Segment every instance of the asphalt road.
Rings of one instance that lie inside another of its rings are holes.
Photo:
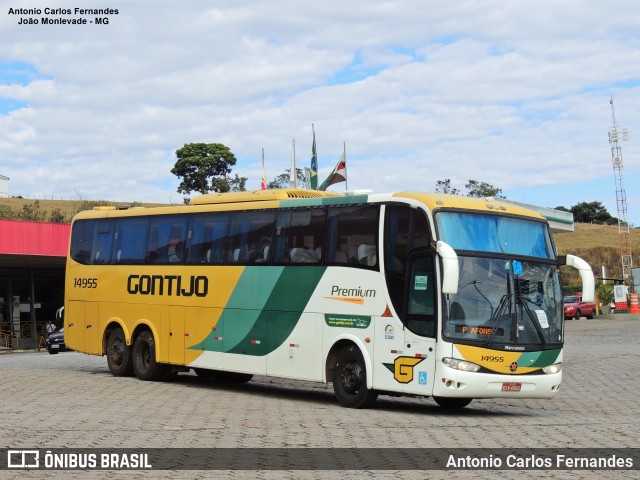
[[[446,413],[432,399],[380,396],[373,410],[353,410],[338,406],[331,385],[258,377],[243,385],[222,385],[190,374],[181,374],[172,382],[143,382],[133,378],[116,378],[109,374],[105,358],[70,352],[50,355],[45,352],[0,353],[0,448],[212,448],[216,447],[241,448],[479,448],[502,449],[525,448],[640,448],[640,316],[566,322],[564,381],[559,395],[551,400],[479,399],[457,413]],[[291,471],[180,471],[111,472],[109,478],[436,478],[520,478],[523,474],[505,469],[488,472],[401,471],[315,470]],[[640,478],[640,471],[528,471],[526,478]],[[105,478],[105,472],[23,471],[0,471],[0,478]]]

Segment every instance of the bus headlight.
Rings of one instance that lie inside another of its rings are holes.
[[[451,358],[446,357],[442,359],[442,360],[445,365],[451,368],[463,371],[472,372],[476,372],[480,370],[481,366],[477,364],[468,361]]]
[[[542,368],[543,372],[546,374],[556,374],[561,372],[562,370],[562,364],[560,363],[555,363],[557,364],[550,365],[546,367]]]

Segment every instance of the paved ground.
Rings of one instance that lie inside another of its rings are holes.
[[[563,447],[640,448],[640,318],[567,321],[564,381],[560,394],[554,400],[479,400],[457,413],[445,413],[430,399],[380,397],[374,410],[355,410],[339,407],[329,385],[257,377],[250,383],[236,386],[222,385],[184,373],[171,383],[142,382],[134,378],[114,378],[107,372],[106,359],[72,352],[49,355],[45,352],[0,353],[0,448],[123,447],[256,447],[291,448],[332,447],[559,448]],[[140,472],[111,473],[110,478],[428,478],[517,478],[523,474],[509,471],[477,472],[410,471],[344,472],[326,471]],[[636,472],[527,471],[526,478],[629,478],[640,473]],[[105,472],[30,472],[0,471],[0,478],[105,478]]]

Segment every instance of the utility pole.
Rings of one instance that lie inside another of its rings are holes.
[[[611,148],[612,161],[616,188],[616,195],[618,222],[620,237],[620,244],[622,271],[622,277],[626,283],[631,281],[631,272],[633,265],[629,236],[629,224],[627,220],[627,211],[626,192],[623,179],[623,170],[622,149],[620,145],[620,140],[625,141],[629,140],[629,130],[624,128],[619,131],[616,121],[613,97],[610,100],[612,119],[612,125],[609,130],[609,141]]]

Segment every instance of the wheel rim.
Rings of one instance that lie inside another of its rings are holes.
[[[109,353],[109,357],[112,363],[119,366],[124,362],[124,343],[121,339],[117,338],[111,342]]]
[[[358,393],[362,386],[362,377],[363,371],[361,365],[357,362],[350,362],[343,366],[340,376],[341,384],[345,392],[354,395]]]
[[[147,370],[150,366],[151,362],[151,350],[148,344],[146,342],[142,347],[140,354],[140,363],[143,370]]]

